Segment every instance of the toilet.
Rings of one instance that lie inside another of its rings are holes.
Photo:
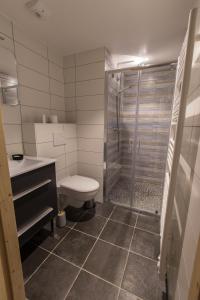
[[[84,216],[95,209],[95,203],[94,199],[100,187],[99,182],[94,179],[87,177],[78,175],[74,175],[72,176],[68,176],[59,181],[58,186],[58,191],[59,195],[64,195],[76,202],[83,202],[82,206],[78,208],[74,205],[74,206],[69,205],[66,209],[66,211],[67,219],[73,221],[83,221],[85,220]]]

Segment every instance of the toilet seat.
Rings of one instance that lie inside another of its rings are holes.
[[[99,189],[99,183],[95,180],[94,179],[77,175],[72,175],[74,176],[69,176],[65,178],[59,182],[60,187],[69,189],[76,192],[82,193],[86,193],[95,191]]]

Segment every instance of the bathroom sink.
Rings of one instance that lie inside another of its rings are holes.
[[[9,168],[10,177],[14,177],[25,173],[36,169],[44,166],[55,162],[55,160],[53,159],[44,158],[32,157],[25,156],[23,160],[18,161],[14,160],[8,160],[8,164]]]

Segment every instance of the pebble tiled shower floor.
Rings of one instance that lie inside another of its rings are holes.
[[[135,197],[133,200],[133,206],[134,208],[139,210],[148,211],[152,213],[159,213],[159,215],[161,211],[162,193],[162,186],[154,184],[148,183],[139,183],[139,182],[135,184]],[[130,207],[131,184],[126,180],[122,179],[120,179],[112,189],[109,194],[109,200],[115,204],[122,205],[120,206]]]
[[[22,264],[25,284],[26,296],[29,300],[131,300],[158,300],[162,299],[162,291],[164,291],[164,283],[159,280],[157,272],[157,259],[159,252],[159,217],[151,215],[142,215],[124,208],[110,204],[97,204],[95,217],[86,222],[74,223],[68,222],[67,226],[57,231],[58,236],[54,239],[45,228],[41,231],[29,242],[21,249]]]

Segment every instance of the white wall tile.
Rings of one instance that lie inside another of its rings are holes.
[[[37,155],[43,157],[56,158],[62,155],[63,154],[65,154],[65,150],[64,146],[58,146],[54,147],[52,142],[46,142],[48,143],[43,143],[37,144]]]
[[[69,166],[75,164],[77,161],[77,151],[73,151],[75,152],[70,152],[66,153],[66,165]]]
[[[51,124],[36,124],[35,127],[35,139],[36,143],[52,142],[53,144],[53,136]]]
[[[105,59],[105,49],[103,46],[102,48],[98,48],[96,49],[83,52],[77,54],[76,57],[76,64],[78,65],[82,65],[95,62],[102,61]]]
[[[22,142],[22,136],[21,129],[21,125],[6,124],[8,125],[4,125],[4,129],[5,137],[6,144],[18,144]]]
[[[77,136],[76,125],[74,124],[66,124],[62,125],[64,126],[64,131],[66,138],[76,138]]]
[[[58,123],[65,123],[66,121],[66,112],[65,111],[57,110],[52,110],[51,108],[50,113],[52,115],[57,115],[58,119]]]
[[[31,88],[20,86],[18,91],[19,95],[20,103],[23,105],[29,106],[36,107],[50,108],[50,96],[48,93],[39,91],[36,90]]]
[[[104,78],[105,72],[105,65],[104,61],[101,62],[88,64],[86,65],[78,66],[76,70],[76,80],[79,81],[87,80],[91,79]]]
[[[104,124],[104,111],[77,111],[77,124],[95,124]]]
[[[96,79],[94,80],[85,81],[81,82],[77,82],[76,87],[76,95],[79,96],[86,96],[91,95],[104,94],[104,79]]]
[[[51,48],[49,46],[48,51],[48,57],[50,61],[58,65],[58,66],[63,67],[63,56],[61,55],[62,54],[55,51]]]
[[[38,72],[42,73],[47,76],[48,76],[48,60],[40,55],[37,54],[23,46],[18,43],[15,43],[15,48],[16,58],[18,63],[24,66],[26,66]]]
[[[11,21],[10,21],[6,18],[1,15],[0,16],[0,32],[12,38],[12,25]]]
[[[75,82],[75,67],[71,67],[71,68],[64,69],[64,82],[66,83],[70,83]]]
[[[69,166],[68,165],[69,174],[70,176],[77,175],[77,171],[78,173],[77,169],[78,171],[77,164],[76,162],[75,164],[73,164]]]
[[[92,139],[78,138],[78,150],[86,151],[99,152],[103,152],[104,140],[102,139]]]
[[[69,111],[71,112],[66,112],[66,121],[69,123],[76,123],[76,112],[74,111]]]
[[[15,40],[29,49],[45,57],[47,57],[47,49],[46,45],[43,44],[35,40],[31,37],[27,35],[21,30],[15,26],[14,27],[14,38]]]
[[[93,164],[78,163],[78,174],[84,176],[86,176],[97,179],[98,178],[102,178],[103,174],[103,170],[102,166],[92,165]]]
[[[192,275],[195,258],[195,251],[193,251],[193,249],[197,249],[199,237],[200,227],[200,221],[199,214],[200,208],[199,193],[200,179],[194,174],[191,193],[189,209],[188,210],[188,214],[187,223],[185,231],[183,247],[182,251],[182,255],[184,259],[185,263],[185,267],[188,279],[189,280],[191,279]]]
[[[17,154],[23,154],[24,150],[23,152],[23,147],[22,143],[18,143],[20,144],[14,144],[6,145],[6,150],[8,155]]]
[[[65,149],[66,147],[66,152],[72,152],[77,151],[77,138],[69,138],[66,140],[66,144]]]
[[[59,170],[63,170],[61,169],[66,168],[66,161],[65,154],[62,155],[57,157],[56,160],[56,165],[55,163],[56,167],[56,174]]]
[[[3,123],[10,124],[21,124],[21,120],[20,107],[19,105],[15,106],[4,105],[3,103],[2,107],[3,121]]]
[[[76,99],[77,109],[80,110],[104,110],[104,103],[105,99],[103,94],[101,95],[85,96],[81,97],[77,97]]]
[[[95,198],[95,201],[98,202],[103,203],[103,191],[104,190],[100,189],[97,194]]]
[[[78,151],[78,162],[82,163],[86,163],[96,165],[103,165],[103,153],[101,152],[92,152],[86,151],[80,150],[82,151]]]
[[[49,71],[50,77],[57,80],[61,82],[65,81],[64,80],[63,68],[62,68],[54,63],[51,63],[50,61],[49,66]]]
[[[28,143],[23,143],[24,147],[24,154],[30,156],[37,156],[37,153],[36,144]]]
[[[55,95],[51,95],[51,109],[65,111],[65,101],[64,97],[57,96]]]
[[[34,71],[23,66],[18,65],[18,79],[20,84],[29,87],[34,88],[41,91],[48,92],[49,90],[49,81],[48,77],[38,73]]]
[[[48,142],[51,141],[53,142],[53,134],[57,132],[62,132],[63,130],[63,124],[36,124],[34,125],[35,129],[35,137],[36,143]]]
[[[42,115],[45,114],[47,118],[48,119],[50,112],[48,109],[42,108],[33,107],[25,106],[21,106],[22,122],[23,123],[28,123],[26,122],[34,123],[38,123],[42,122]]]
[[[0,46],[5,48],[9,50],[14,53],[14,47],[13,40],[7,36],[2,33],[0,33],[1,38],[0,41]]]
[[[104,126],[102,125],[78,125],[77,128],[77,134],[79,138],[86,138],[99,139],[103,139],[104,137]]]
[[[68,83],[66,84],[65,85],[65,97],[74,97],[75,95],[75,84],[73,83]]]
[[[64,56],[63,60],[63,64],[64,68],[74,67],[75,65],[75,56],[73,53],[72,55]]]
[[[72,98],[65,98],[66,111],[75,111],[76,109],[76,102],[75,97],[70,97]]]
[[[64,178],[64,177],[69,176],[69,173],[67,169],[65,168],[63,169],[61,169],[56,172],[56,180],[57,182]]]
[[[22,129],[23,141],[26,143],[32,143],[32,145],[35,141],[36,136],[35,135],[35,131],[34,124],[26,123],[27,124],[22,124]]]
[[[57,95],[63,97],[64,97],[64,84],[60,82],[53,79],[50,79],[50,91],[52,94]]]

